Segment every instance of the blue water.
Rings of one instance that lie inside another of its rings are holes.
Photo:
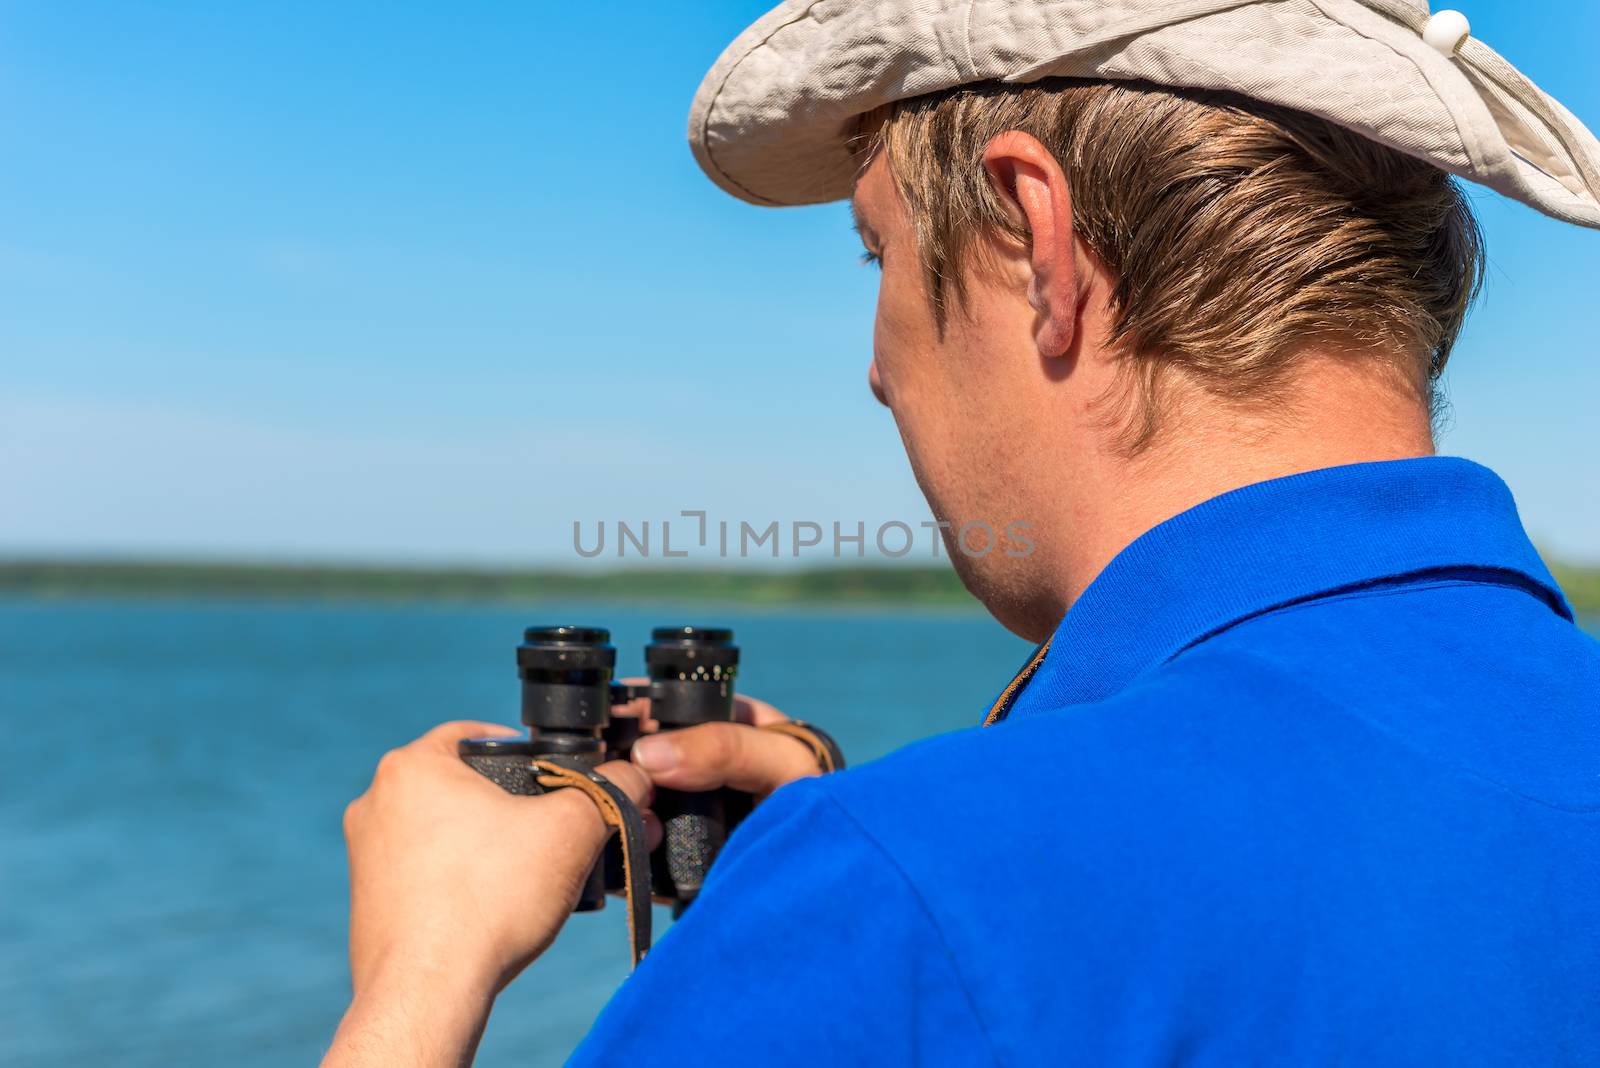
[[[613,605],[360,607],[323,604],[0,602],[0,1065],[311,1065],[322,1055],[347,998],[345,861],[340,831],[342,807],[364,788],[378,755],[441,720],[466,717],[515,722],[518,696],[511,651],[527,622],[593,622],[612,626],[624,670],[637,670],[649,626],[677,622],[732,624],[744,652],[741,687],[831,729],[855,763],[929,734],[974,724],[1028,650],[984,616],[626,609]],[[573,918],[553,948],[502,996],[481,1047],[480,1065],[555,1066],[570,1051],[627,969],[622,909]]]

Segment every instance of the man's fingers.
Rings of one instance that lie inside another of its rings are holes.
[[[614,718],[636,718],[640,720],[640,731],[645,732],[656,730],[658,725],[650,716],[650,702],[648,697],[641,696],[629,701],[616,703],[611,706],[610,713]],[[622,684],[642,687],[648,685],[650,679],[643,677],[629,677],[619,680]]]
[[[618,760],[605,763],[596,768],[598,773],[609,780],[631,798],[640,809],[648,808],[653,796],[654,790],[651,780],[640,769],[625,761]]]
[[[737,722],[757,726],[764,726],[770,723],[784,721],[789,718],[768,702],[741,694],[734,697],[734,718]],[[647,697],[640,697],[633,700],[611,705],[612,717],[639,718],[642,733],[650,733],[659,729],[659,723],[650,715],[651,703]],[[650,681],[645,677],[632,677],[619,680],[625,684],[644,687]]]
[[[417,739],[413,744],[421,747],[446,750],[454,756],[458,741],[475,737],[503,737],[520,734],[520,730],[505,725],[479,721],[451,721],[436,726]]]
[[[772,723],[785,721],[789,718],[772,705],[759,699],[742,695],[736,695],[734,715],[738,722],[760,727]]]
[[[815,758],[804,744],[792,737],[736,723],[713,723],[641,737],[633,746],[632,758],[657,786],[698,792],[724,786],[763,796],[792,780],[820,773]]]
[[[564,845],[575,848],[588,848],[579,844],[588,841],[596,849],[610,833],[594,800],[578,788],[568,787],[552,790],[538,797],[517,799],[517,803],[538,805],[555,812],[566,812],[562,819],[572,821],[563,824],[573,834],[580,832],[593,838],[566,838]],[[642,810],[647,810],[654,794],[654,788],[649,778],[637,768],[624,761],[611,761],[598,766],[595,771],[619,788]],[[649,814],[645,813],[647,844],[650,836]]]
[[[610,707],[610,711],[613,716],[630,717],[637,717],[647,714],[649,710],[649,697],[641,696],[629,701],[613,703]],[[626,677],[615,681],[623,685],[643,687],[649,684],[648,678],[642,677]]]

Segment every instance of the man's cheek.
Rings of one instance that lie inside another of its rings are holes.
[[[879,382],[889,391],[894,391],[908,372],[908,363],[914,359],[922,340],[914,317],[907,315],[903,302],[898,301],[886,287],[879,300],[874,333],[874,361]]]
[[[881,377],[879,372],[877,359],[875,355],[869,365],[868,376],[869,389],[881,405],[888,406],[888,400],[883,388]]]
[[[892,310],[880,296],[873,333],[872,357],[868,372],[869,386],[879,401],[887,405],[889,401],[889,391],[897,377],[896,356],[903,345]]]

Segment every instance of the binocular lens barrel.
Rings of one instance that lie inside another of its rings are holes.
[[[656,628],[645,651],[647,672],[651,681],[652,714],[663,726],[671,728],[733,719],[734,681],[740,654],[730,629],[685,626]]]
[[[576,731],[599,730],[606,725],[609,714],[610,686],[616,663],[616,650],[610,643],[609,631],[600,627],[547,626],[527,628],[517,652],[518,673],[522,681],[522,721],[534,730]]]
[[[734,680],[740,655],[730,629],[685,626],[655,629],[644,654],[650,682],[651,714],[665,731],[734,718]],[[678,913],[697,895],[708,870],[726,839],[729,824],[726,791],[690,793],[662,788],[656,792],[655,809],[664,827],[663,847],[652,859],[655,885],[675,901]]]
[[[528,753],[591,768],[604,760],[605,744],[602,733],[609,720],[611,682],[617,655],[606,628],[559,625],[528,627],[515,655],[521,684],[522,721],[529,727]],[[599,863],[588,876],[577,906],[579,912],[603,908],[606,885],[605,864]],[[478,753],[479,770],[493,778],[490,760]]]

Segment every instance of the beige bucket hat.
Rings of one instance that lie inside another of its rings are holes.
[[[1460,12],[1429,13],[1427,0],[786,0],[738,36],[707,74],[692,103],[688,135],[698,163],[722,189],[759,205],[799,205],[848,198],[855,170],[846,144],[860,115],[882,104],[977,81],[1029,82],[1052,76],[1145,81],[1178,87],[1226,90],[1317,115],[1563,220],[1600,229],[1600,143],[1573,115],[1475,37]]]

